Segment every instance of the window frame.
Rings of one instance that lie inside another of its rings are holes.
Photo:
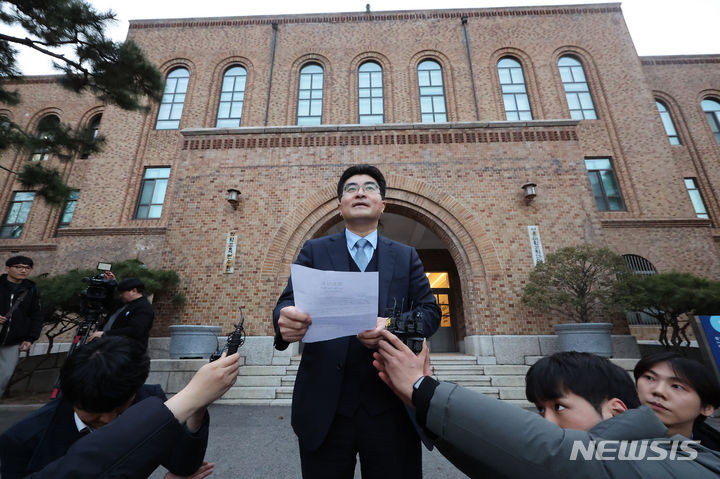
[[[623,197],[619,182],[613,166],[613,162],[611,157],[585,157],[585,167],[591,186],[592,193],[595,200],[598,211],[603,212],[627,211],[627,207]],[[607,191],[607,187],[604,181],[608,176],[603,176],[601,172],[609,172],[609,177],[614,183],[614,186],[618,193],[617,195],[608,196]],[[599,160],[607,160],[609,164],[610,168],[600,169],[589,169],[588,161],[597,161]],[[620,204],[620,208],[612,208],[610,198],[617,198]],[[595,183],[599,186],[601,191],[603,204],[598,201],[600,197],[596,194]],[[596,182],[593,182],[593,175],[596,179]]]
[[[2,224],[0,224],[0,238],[7,239],[16,239],[21,237],[28,220],[36,194],[36,191],[15,191],[10,201],[6,210]],[[24,212],[24,217],[22,223],[16,221],[12,223],[8,222],[13,211],[13,204],[21,204],[19,205],[15,219],[16,219]],[[28,200],[19,200],[15,199],[21,194],[30,194],[31,198]],[[22,203],[30,203],[26,210],[23,210]],[[20,227],[17,233],[11,229]],[[6,229],[12,232],[10,234],[6,234]]]
[[[58,220],[57,229],[64,229],[69,227],[73,218],[79,196],[79,190],[72,190],[69,195],[66,201],[62,211]],[[69,217],[67,222],[63,221],[69,213]],[[73,208],[69,212],[68,211],[69,208]]]
[[[506,121],[532,121],[533,117],[532,108],[530,100],[522,62],[513,56],[504,56],[496,62],[496,70],[501,91],[503,107],[505,113]],[[522,98],[527,105],[527,109],[521,109],[518,105],[518,98]],[[508,97],[512,97],[512,101],[516,108],[508,110]],[[504,62],[513,62],[513,66],[505,66],[500,64]],[[516,81],[517,70],[519,73],[521,82]],[[509,83],[502,80],[506,76],[510,81]],[[511,114],[515,114],[518,118],[510,118]]]
[[[61,122],[60,117],[54,113],[49,113],[45,115],[38,121],[36,137],[42,139],[52,139],[53,136],[51,131],[43,129],[49,127],[43,125],[43,121],[52,121],[49,119],[54,118],[55,124],[50,127],[52,128],[56,128],[60,126]],[[32,152],[28,160],[31,162],[38,162],[47,161],[50,157],[50,149],[41,147]]]
[[[99,130],[102,119],[103,114],[104,113],[100,112],[93,115],[92,116],[87,123],[86,130],[88,136],[92,135],[92,139],[90,141],[91,144],[94,144],[99,134]],[[83,151],[80,156],[80,159],[87,159],[90,157],[90,153],[86,151]]]
[[[565,54],[558,58],[557,66],[566,99],[566,103],[572,119],[581,120],[598,120],[598,115],[593,96],[588,83],[587,74],[582,61],[573,55]],[[580,94],[587,94],[587,97],[590,102],[590,108],[583,107]],[[572,108],[570,97],[572,95],[576,98],[577,105],[581,108]],[[582,81],[577,81],[576,76],[577,70],[573,71],[573,68],[579,68],[582,75]],[[565,81],[564,69],[566,69],[573,81]],[[563,65],[559,64],[565,59],[576,63],[572,65]],[[568,85],[579,85],[569,91],[568,90]],[[587,112],[592,112],[592,117],[588,117]],[[581,89],[581,85],[584,85],[584,89]]]
[[[416,69],[418,88],[420,112],[420,119],[421,123],[443,123],[448,122],[446,93],[443,68],[438,60],[431,58],[426,58],[419,62]],[[439,71],[439,84],[433,83],[432,71]],[[428,99],[431,106],[431,110],[427,111],[423,108],[424,103],[423,99]],[[426,69],[422,66],[431,64],[436,65],[438,69]],[[440,89],[441,93],[428,93],[428,89]],[[421,72],[427,72],[427,79],[421,78]],[[442,105],[442,111],[435,108]],[[432,119],[426,121],[426,117],[432,117]],[[441,99],[442,101],[436,101],[436,99]],[[427,85],[422,84],[427,82]]]
[[[701,103],[701,107],[705,115],[711,131],[716,141],[716,143],[720,145],[720,100],[714,97],[708,97],[703,99]],[[705,109],[705,102],[709,103],[714,104],[714,109],[709,111]]]
[[[233,64],[228,67],[223,74],[221,82],[220,95],[218,101],[215,128],[236,128],[241,126],[244,107],[244,100],[247,84],[248,70],[243,64]],[[228,109],[227,117],[221,117],[221,109],[224,104],[229,104]],[[232,89],[225,90],[225,84],[228,78],[232,78]],[[239,103],[240,116],[231,116],[234,109]],[[230,75],[228,74],[235,69],[241,69],[243,73]],[[241,77],[243,86],[241,90],[236,89],[236,87]],[[230,95],[230,101],[223,100],[223,95]],[[242,98],[235,100],[236,94]],[[220,125],[221,122],[229,123]],[[229,124],[232,122],[237,124]]]
[[[682,142],[679,135],[668,106],[663,100],[656,98],[655,99],[656,106],[668,140],[672,146],[681,146]]]
[[[155,126],[155,130],[175,130],[179,129],[189,86],[191,76],[190,71],[186,66],[178,66],[169,71],[166,77],[161,101],[158,108]],[[180,105],[177,119],[172,118],[176,105]],[[175,80],[172,91],[168,93],[168,88],[170,84],[170,80]],[[182,79],[187,79],[184,83],[184,90],[180,92],[177,85],[183,84]],[[173,76],[173,74],[182,72],[186,72],[186,76]],[[163,109],[169,105],[167,112],[167,118],[163,118],[164,113]],[[182,101],[175,101],[178,96],[182,96]],[[167,101],[168,95],[171,98]]]
[[[167,189],[169,185],[169,181],[171,170],[171,166],[146,166],[144,170],[140,186],[134,214],[132,218],[140,220],[154,220],[161,219],[164,205],[164,201],[167,195]],[[163,195],[161,203],[153,203],[152,201],[155,194],[155,187],[158,180],[164,180],[165,182]],[[148,172],[152,170],[161,170],[166,168],[167,172],[167,177],[154,177],[148,178]],[[150,216],[152,206],[160,206],[160,213],[156,216]],[[149,195],[145,195],[145,187],[152,182],[151,188]],[[147,208],[147,212],[144,216],[140,216],[141,208]],[[149,197],[149,203],[142,203],[144,195]]]
[[[298,75],[298,82],[296,112],[296,126],[315,126],[323,124],[324,92],[324,83],[325,69],[320,63],[313,61],[304,64],[300,69]],[[313,113],[316,102],[319,102],[319,115]],[[314,88],[316,78],[320,77],[320,88]],[[301,107],[304,111],[304,104],[307,104],[307,115],[301,115]],[[303,84],[306,77],[310,88],[303,88]],[[320,72],[313,72],[308,70],[314,67],[320,68]],[[306,95],[302,92],[308,92],[306,99],[302,97]],[[319,98],[313,95],[319,91]]]
[[[384,107],[384,71],[382,65],[378,62],[374,60],[366,60],[358,68],[358,93],[358,124],[381,124],[385,122]],[[366,114],[362,113],[362,102],[367,100],[370,113]],[[380,114],[374,112],[374,103],[379,99],[380,103]],[[363,67],[368,67],[366,66],[373,65],[377,66],[378,70],[367,71],[363,72]],[[379,76],[379,87],[373,85],[373,80]],[[367,76],[367,87],[363,87],[363,76]],[[363,96],[363,90],[367,90],[368,96]],[[379,96],[372,95],[379,90]],[[374,120],[379,116],[379,121]]]
[[[707,208],[698,185],[697,178],[693,177],[684,177],[684,183],[690,198],[696,217],[702,219],[710,219]],[[689,186],[688,181],[693,184]],[[698,208],[702,206],[702,209]]]

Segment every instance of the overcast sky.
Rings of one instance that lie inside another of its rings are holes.
[[[125,40],[128,28],[128,20],[145,19],[180,18],[339,12],[364,12],[366,3],[370,3],[372,11],[405,10],[417,10],[439,8],[477,8],[511,6],[609,3],[596,0],[442,0],[313,0],[295,1],[287,0],[242,1],[218,0],[91,0],[91,4],[101,11],[112,10],[117,14],[118,21],[108,32],[115,41]],[[639,55],[716,54],[720,54],[720,0],[626,0],[621,2],[624,16]],[[37,56],[22,53],[19,65],[23,74],[30,75],[54,73],[50,61],[41,55]]]

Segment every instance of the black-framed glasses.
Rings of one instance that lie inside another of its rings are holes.
[[[358,192],[362,188],[366,194],[380,194],[380,188],[378,184],[374,182],[365,182],[362,186],[356,183],[349,183],[345,184],[343,188],[343,192],[349,194],[354,194]]]
[[[14,268],[20,270],[32,270],[32,267],[27,265],[12,265],[11,268]]]

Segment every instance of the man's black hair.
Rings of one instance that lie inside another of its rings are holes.
[[[362,164],[360,165],[355,165],[348,168],[344,171],[339,180],[337,186],[337,190],[338,200],[340,201],[342,197],[344,185],[349,178],[356,175],[367,175],[373,177],[380,188],[381,197],[385,200],[386,188],[386,181],[379,169],[374,166],[366,164]]]
[[[710,405],[716,408],[720,407],[720,386],[717,381],[712,372],[700,362],[684,357],[676,353],[668,351],[665,351],[651,354],[641,359],[636,365],[633,372],[636,380],[658,363],[667,362],[677,377],[691,386],[697,393],[700,398],[702,406]],[[700,422],[704,421],[705,416],[699,415]]]
[[[150,359],[146,352],[145,346],[139,342],[122,336],[105,336],[79,347],[68,357],[61,369],[60,376],[62,394],[74,406],[84,411],[96,413],[109,412],[128,402],[145,382],[150,371]]]
[[[526,395],[528,400],[536,404],[557,399],[570,392],[575,394],[585,399],[600,413],[602,404],[606,401],[617,397],[630,409],[640,407],[640,402],[632,380],[627,372],[607,359],[589,353],[575,352],[561,352],[541,359],[534,364],[526,374]]]
[[[35,265],[32,259],[28,257],[17,255],[19,256],[14,256],[7,259],[5,265],[9,267],[20,264],[30,266],[31,268]]]

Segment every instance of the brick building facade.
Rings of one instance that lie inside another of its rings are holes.
[[[534,263],[528,226],[536,226],[545,253],[583,241],[647,260],[659,271],[681,270],[716,279],[720,277],[720,203],[720,133],[714,132],[720,118],[711,108],[720,104],[720,55],[647,57],[637,56],[618,3],[596,5],[131,21],[129,35],[167,77],[165,102],[146,113],[128,112],[61,89],[52,77],[26,77],[16,83],[24,103],[1,113],[32,129],[49,113],[72,125],[86,125],[102,113],[99,131],[108,139],[103,152],[63,167],[68,182],[80,191],[70,223],[57,228],[63,212],[34,199],[17,237],[0,239],[0,252],[22,252],[35,257],[38,273],[93,267],[98,262],[138,258],[150,266],[172,268],[179,272],[188,302],[182,311],[162,310],[152,334],[166,337],[170,323],[229,325],[237,321],[237,306],[245,306],[249,335],[272,335],[271,310],[289,274],[289,266],[305,240],[337,230],[340,221],[335,196],[336,179],[348,165],[365,162],[377,165],[388,178],[387,209],[382,228],[387,235],[417,247],[429,272],[448,274],[438,289],[451,311],[444,350],[463,349],[466,336],[550,334],[552,318],[532,312],[519,302],[520,291]],[[13,176],[0,171],[2,215],[8,225],[10,206],[23,200]],[[226,273],[225,252],[229,233],[236,232],[237,244],[232,273]],[[17,168],[29,156],[6,151],[2,163]],[[528,182],[537,183],[537,197],[527,204],[521,187]],[[226,200],[230,187],[242,192],[236,209]],[[626,333],[628,327],[620,320],[615,332]],[[667,109],[662,123],[657,100]]]

